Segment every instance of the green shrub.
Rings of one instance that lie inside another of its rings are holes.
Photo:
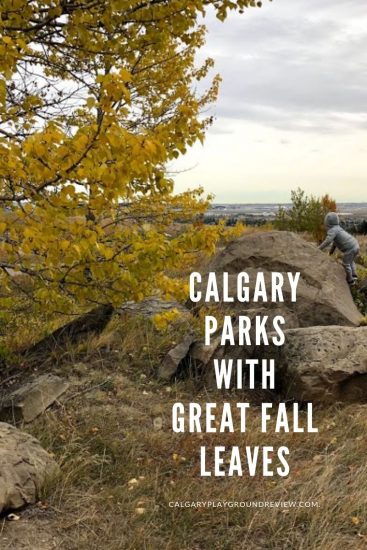
[[[292,206],[288,209],[280,207],[275,220],[274,225],[276,229],[298,232],[309,232],[317,242],[321,242],[325,236],[324,219],[325,215],[331,211],[336,211],[336,202],[327,195],[320,198],[312,196],[308,196],[302,189],[299,188],[291,192],[291,198]]]

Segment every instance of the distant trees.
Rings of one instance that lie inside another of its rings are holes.
[[[288,209],[280,207],[274,222],[275,229],[286,230],[297,232],[309,232],[317,242],[322,242],[325,233],[324,222],[324,218],[327,213],[331,211],[336,211],[336,202],[327,194],[321,197],[307,196],[304,190],[298,188],[291,192],[291,198],[292,206]]]

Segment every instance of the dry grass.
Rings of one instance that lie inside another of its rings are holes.
[[[52,534],[52,539],[42,547],[75,550],[107,548],[111,550],[165,549],[169,550],[244,549],[336,549],[340,547],[362,549],[367,547],[367,482],[366,405],[315,410],[315,423],[320,429],[319,434],[260,434],[256,423],[257,414],[250,416],[248,433],[244,434],[172,434],[169,414],[175,401],[222,402],[223,394],[207,393],[189,380],[170,387],[161,385],[152,378],[162,354],[175,336],[175,332],[158,335],[148,321],[113,321],[108,331],[70,354],[54,358],[53,371],[68,377],[72,385],[65,403],[49,411],[26,429],[38,437],[49,451],[54,453],[62,469],[61,478],[50,481],[42,498],[48,505],[35,508],[29,525],[37,525],[38,534]],[[287,479],[255,477],[202,479],[199,475],[199,447],[204,443],[210,448],[216,445],[272,445],[276,448],[285,443],[291,450],[291,474]],[[320,508],[277,509],[273,508],[234,508],[230,509],[170,508],[169,501],[318,501]],[[18,522],[6,525],[0,537],[1,549],[35,548],[30,530],[28,547],[26,530],[22,535],[25,547],[13,545]],[[228,394],[225,399],[234,403],[244,397]],[[154,430],[154,420],[158,417],[162,419],[162,429]]]
[[[367,255],[367,235],[359,235],[358,234],[357,239],[359,243],[361,252],[363,255]]]
[[[173,434],[171,428],[171,410],[174,402],[199,402],[246,401],[249,396],[207,392],[190,379],[171,386],[165,386],[157,382],[155,375],[163,355],[185,328],[177,325],[169,333],[158,334],[147,319],[113,319],[101,336],[58,354],[38,369],[52,371],[69,379],[71,386],[64,403],[54,407],[25,429],[36,435],[61,465],[61,477],[49,481],[42,496],[42,504],[24,511],[20,522],[4,523],[0,532],[0,550],[98,550],[103,547],[109,550],[233,550],[280,550],[286,548],[304,550],[339,550],[340,546],[358,550],[367,549],[367,447],[366,438],[367,418],[365,405],[315,409],[315,425],[319,427],[319,434],[259,434],[256,408],[250,417],[247,434]],[[204,444],[211,450],[215,445],[238,446],[272,445],[276,448],[284,444],[290,448],[290,475],[286,478],[249,477],[246,473],[242,478],[201,478],[199,474],[199,447]],[[18,318],[15,326],[9,326],[3,340],[4,350],[22,347],[55,328],[60,320],[54,319],[31,321]],[[199,502],[208,500],[216,502],[231,501],[243,502],[318,501],[318,508],[171,508],[169,502]],[[367,240],[361,240],[361,251],[367,256]],[[162,420],[162,429],[153,429],[157,418]]]

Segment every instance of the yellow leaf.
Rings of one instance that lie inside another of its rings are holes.
[[[87,107],[89,108],[93,108],[95,106],[96,102],[94,97],[89,97],[86,102]]]
[[[121,69],[120,73],[119,74],[122,80],[126,82],[127,82],[131,81],[132,77],[131,73],[125,69]]]
[[[24,231],[24,236],[27,238],[32,238],[34,235],[34,229],[27,227],[26,227]]]

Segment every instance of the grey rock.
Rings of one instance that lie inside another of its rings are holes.
[[[4,398],[0,405],[0,420],[16,423],[21,421],[30,422],[42,413],[64,393],[70,385],[60,377],[49,374],[45,374],[23,385]]]
[[[163,313],[169,311],[173,309],[177,309],[181,314],[185,315],[189,315],[189,311],[181,304],[177,302],[173,301],[165,301],[158,298],[153,297],[145,299],[140,302],[127,302],[121,306],[115,309],[117,314],[127,314],[140,316],[144,316],[150,318],[157,314]]]
[[[246,315],[251,319],[252,325],[250,332],[251,345],[231,345],[227,343],[222,346],[220,335],[213,338],[211,344],[206,346],[203,340],[195,342],[189,351],[189,360],[193,371],[199,374],[200,377],[208,388],[213,389],[217,388],[214,369],[214,359],[220,360],[225,359],[232,358],[235,364],[238,359],[249,359],[257,355],[257,348],[255,344],[255,325],[253,321],[256,316],[260,315],[260,310],[246,310]],[[267,311],[269,326],[275,317],[282,314],[282,310],[276,308]],[[234,322],[234,336],[235,342],[238,342],[238,336],[239,330]]]
[[[195,339],[195,335],[193,333],[189,333],[184,336],[180,342],[167,353],[160,366],[158,373],[159,378],[169,381],[176,373],[181,363],[188,355],[191,347]]]
[[[41,446],[38,440],[8,424],[0,422],[0,513],[9,510],[18,509],[28,504],[35,503],[38,499],[42,487],[47,478],[54,475],[58,472],[58,467],[56,463],[52,458]]]
[[[233,320],[240,315],[246,315],[252,319],[255,315],[268,316],[270,321],[276,315],[284,316],[286,341],[284,346],[221,346],[219,337],[213,338],[211,346],[205,346],[202,341],[196,342],[190,347],[188,360],[193,363],[207,387],[216,387],[213,362],[219,359],[275,359],[277,385],[276,392],[286,399],[319,403],[350,402],[367,402],[367,328],[357,328],[362,317],[353,301],[351,293],[346,281],[343,267],[327,255],[319,251],[315,245],[308,243],[294,233],[272,231],[244,236],[232,242],[215,257],[206,270],[217,273],[217,283],[221,282],[223,271],[229,274],[229,295],[236,295],[237,273],[244,271],[249,274],[251,295],[258,271],[264,272],[265,282],[270,282],[272,272],[277,271],[284,274],[299,271],[301,275],[297,293],[297,303],[290,302],[290,288],[284,285],[284,303],[218,303],[217,319],[230,314]],[[193,305],[194,309],[199,310],[205,307],[205,302]],[[205,277],[201,288],[205,291]]]
[[[141,316],[151,318],[158,314],[164,313],[174,309],[179,311],[180,315],[180,321],[184,320],[187,324],[187,333],[181,338],[180,342],[169,351],[164,358],[158,370],[158,378],[168,381],[174,376],[180,364],[187,356],[190,348],[195,339],[195,337],[190,328],[189,322],[191,315],[189,309],[177,302],[173,301],[165,301],[155,297],[151,297],[139,302],[127,302],[115,310],[120,315],[130,315]]]
[[[282,309],[287,328],[327,325],[359,326],[361,315],[353,301],[343,267],[337,262],[321,251],[314,245],[305,241],[299,236],[290,232],[272,231],[245,235],[233,241],[214,258],[206,270],[217,272],[219,282],[223,272],[229,272],[229,288],[231,293],[235,294],[237,273],[244,271],[249,274],[251,291],[253,288],[251,281],[255,281],[257,272],[262,271],[267,283],[274,271],[285,274],[289,272],[301,272],[301,277],[298,287],[296,304],[290,301],[290,288],[286,284],[284,290],[285,302],[275,306]],[[264,312],[275,307],[271,302],[247,304],[236,302],[232,304],[221,304],[223,311],[230,310],[237,315],[246,313],[246,307],[260,309]]]
[[[285,346],[278,347],[271,345],[258,349],[258,358],[274,358],[276,367],[276,378],[279,393],[286,399],[326,404],[337,402],[367,402],[367,327],[358,328],[334,326],[320,326],[305,328],[285,330]]]

